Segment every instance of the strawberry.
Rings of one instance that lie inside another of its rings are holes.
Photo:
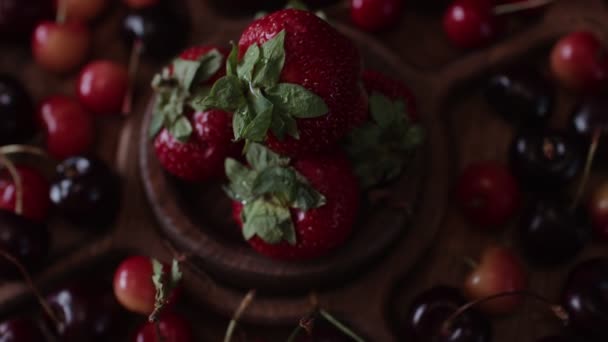
[[[225,74],[223,66],[225,59],[222,49],[212,46],[197,46],[186,50],[159,74],[154,77],[153,85],[157,94],[154,114],[149,132],[154,139],[155,152],[160,163],[167,171],[181,179],[192,182],[209,180],[208,179],[222,176],[224,160],[229,156],[238,153],[238,146],[232,142],[232,114],[219,110],[194,111],[190,105],[193,91],[204,91]]]
[[[369,93],[369,111],[372,119],[352,130],[346,140],[345,147],[353,162],[356,173],[363,188],[369,188],[392,181],[402,174],[407,164],[417,147],[423,142],[423,129],[416,123],[415,106],[412,95],[408,88],[400,82],[373,71],[366,71],[363,76],[364,84]]]
[[[349,161],[343,153],[338,151],[326,154],[309,155],[293,161],[277,154],[259,144],[253,143],[249,145],[246,157],[251,169],[232,159],[226,160],[226,170],[230,183],[226,189],[233,201],[233,214],[242,229],[243,235],[250,245],[261,254],[274,258],[285,260],[298,260],[315,258],[325,255],[342,244],[351,234],[359,206],[359,186]]]
[[[242,34],[238,47],[234,47],[227,64],[227,75],[216,82],[209,94],[202,94],[192,103],[200,109],[218,108],[235,113],[233,120],[235,138],[253,142],[266,142],[269,147],[279,153],[291,156],[297,156],[326,149],[343,138],[364,114],[366,110],[360,89],[361,58],[357,49],[351,41],[326,22],[310,12],[293,9],[286,9],[274,13],[253,22]]]

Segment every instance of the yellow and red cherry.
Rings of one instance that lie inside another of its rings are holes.
[[[133,256],[124,260],[117,268],[114,275],[114,281],[113,283],[115,296],[119,303],[129,311],[145,315],[150,315],[154,310],[156,291],[155,287],[152,281],[153,271],[153,266],[151,258],[144,256]],[[169,298],[169,306],[175,303],[179,292],[176,288]]]
[[[159,319],[158,323],[158,329],[162,337],[164,342],[189,342],[194,341],[194,339],[191,326],[189,322],[181,316],[174,312],[164,312]],[[145,322],[138,330],[135,336],[134,342],[157,342],[158,338],[155,325],[151,322]]]
[[[594,33],[587,31],[577,31],[569,34],[559,40],[555,45],[551,53],[551,68],[554,76],[562,85],[575,91],[588,92],[595,92],[605,85],[608,80],[608,52],[603,44]]]
[[[500,163],[493,161],[485,161],[471,164],[462,172],[458,181],[456,191],[456,196],[463,214],[471,222],[482,227],[490,228],[504,225],[509,220],[514,216],[521,203],[521,195],[519,186],[509,169]]]
[[[129,79],[127,68],[121,64],[106,60],[99,60],[90,63],[84,67],[80,74],[76,83],[76,90],[79,101],[89,112],[99,115],[105,115],[120,114],[122,109],[123,102],[127,92]]]
[[[58,23],[51,21],[43,21],[37,25],[32,37],[32,51],[35,61],[45,70],[56,73],[66,73],[74,70],[84,62],[89,52],[91,38],[89,30],[85,25],[77,22]]]
[[[588,203],[587,209],[590,217],[595,234],[597,236],[604,240],[608,240],[608,182],[604,182],[594,191]]]
[[[65,12],[65,21],[82,22],[88,22],[94,19],[100,15],[106,7],[109,1],[107,0],[54,0],[56,10]]]
[[[88,151],[94,141],[94,124],[93,117],[75,100],[69,97],[61,95],[56,95],[44,99],[39,105],[37,113],[39,122],[41,125],[45,134],[46,146],[49,154],[59,160],[75,155],[82,154]]]
[[[486,46],[494,40],[498,34],[499,28],[498,20],[493,12],[493,1],[487,0],[455,0],[447,9],[443,18],[443,26],[445,34],[451,43],[457,47],[465,49],[477,48]]]
[[[15,165],[21,181],[23,206],[21,215],[32,221],[43,223],[47,219],[50,206],[49,193],[49,182],[37,169],[24,165]],[[17,189],[14,181],[8,171],[2,170],[0,173],[0,209],[15,211],[17,198]]]
[[[372,32],[375,32],[389,28],[395,25],[402,16],[404,7],[404,0],[350,0],[351,12],[351,18],[355,25],[364,30]]]
[[[525,290],[527,286],[527,275],[521,262],[511,249],[500,246],[491,246],[484,251],[480,262],[477,266],[468,276],[465,281],[464,291],[468,298],[472,301],[478,300],[500,294]],[[523,301],[523,296],[514,295],[485,302],[480,305],[480,309],[485,312],[491,314],[508,314],[520,307]]]

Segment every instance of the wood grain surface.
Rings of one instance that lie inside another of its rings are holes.
[[[470,162],[485,159],[505,160],[507,148],[514,129],[492,112],[480,95],[481,83],[487,73],[515,63],[532,63],[547,72],[547,52],[551,43],[561,35],[575,29],[588,28],[604,39],[608,38],[608,9],[605,2],[598,0],[559,0],[542,14],[511,19],[504,37],[486,49],[462,52],[451,47],[441,31],[441,13],[408,10],[397,28],[369,37],[355,33],[371,49],[378,43],[391,50],[399,61],[401,77],[409,83],[419,97],[427,125],[437,128],[431,142],[449,141],[449,148],[426,151],[441,169],[428,170],[431,187],[426,189],[431,192],[444,189],[435,208],[431,202],[421,207],[428,211],[415,216],[442,222],[439,230],[428,232],[415,229],[361,276],[320,293],[321,304],[341,316],[374,341],[397,341],[400,322],[412,297],[426,288],[441,283],[460,286],[467,270],[462,260],[467,257],[477,258],[484,247],[493,242],[516,246],[513,232],[517,222],[498,232],[479,231],[465,222],[452,203],[444,214],[440,200],[449,194],[450,185],[460,170]],[[99,261],[128,253],[150,253],[167,260],[171,255],[155,232],[158,226],[145,196],[138,163],[141,122],[150,98],[148,84],[152,75],[163,63],[144,60],[137,83],[136,114],[127,118],[111,118],[99,120],[97,152],[114,165],[125,181],[124,205],[113,230],[100,236],[59,222],[53,222],[54,248],[51,264],[35,278],[44,290]],[[185,305],[202,340],[218,341],[223,333],[227,315],[235,308],[244,291],[223,286],[196,267],[188,267],[187,286],[192,298],[202,305]],[[32,62],[27,43],[21,46],[1,44],[0,72],[8,72],[23,80],[36,100],[55,93],[74,94],[73,74],[60,77],[47,74]],[[262,298],[249,309],[244,319],[255,324],[244,329],[251,335],[285,336],[285,328],[265,327],[270,324],[277,325],[293,324],[309,304],[307,296],[292,298]],[[559,328],[543,309],[530,303],[515,315],[494,319],[495,338],[497,342],[530,341]],[[185,0],[193,19],[192,43],[211,43],[230,36],[236,38],[243,19],[220,15],[200,0]],[[119,21],[125,10],[117,5],[95,23],[93,56],[126,62],[129,50],[119,39]],[[556,269],[539,269],[530,267],[532,289],[556,299],[569,266]],[[5,315],[32,306],[26,289],[17,281],[0,286],[0,310]],[[560,89],[555,126],[562,127],[576,99],[574,95]],[[335,7],[329,15],[342,25],[349,25],[347,11]],[[596,244],[586,250],[579,260],[592,255],[608,255],[605,245]],[[410,250],[423,253],[412,272],[406,272],[412,259],[407,257]],[[602,179],[599,170],[595,180]]]

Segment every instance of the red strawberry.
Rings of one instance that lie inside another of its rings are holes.
[[[418,118],[416,100],[410,89],[400,81],[391,78],[379,72],[371,70],[365,70],[363,73],[363,81],[365,88],[370,95],[374,92],[378,92],[394,101],[400,100],[405,102],[407,106],[407,113],[410,119],[416,122]]]
[[[259,197],[255,198],[256,189],[245,190],[235,188],[244,183],[238,183],[239,177],[231,177],[238,173],[227,172],[233,182],[229,189],[236,190],[230,195],[254,207],[257,200],[265,201],[269,198],[272,203],[272,197],[283,198],[281,191],[286,191],[292,184],[285,182],[285,178],[278,177],[278,187],[272,188],[272,181],[268,184],[269,173],[284,176],[285,170],[292,170],[305,179],[304,186],[309,188],[296,191],[315,191],[323,197],[320,201],[314,202],[307,210],[297,209],[292,205],[285,209],[287,215],[285,219],[289,222],[276,221],[277,227],[264,226],[273,220],[261,214],[277,212],[272,205],[261,210],[251,209],[248,212],[240,201],[233,202],[233,214],[247,239],[246,227],[243,220],[251,222],[258,220],[263,223],[257,227],[261,230],[251,234],[248,242],[257,252],[273,258],[288,260],[298,260],[314,258],[325,255],[344,243],[352,231],[358,211],[360,195],[358,183],[349,161],[343,153],[338,151],[322,155],[307,156],[293,161],[293,167],[288,167],[289,159],[275,156],[267,158],[268,154],[263,154],[264,158],[252,158],[249,150],[247,157],[250,163],[254,163],[253,170],[248,171],[241,177],[253,177],[252,184],[266,184],[259,187],[267,189],[271,188],[276,191],[260,192]],[[262,235],[266,231],[274,229],[285,229],[285,224],[293,225],[294,241],[289,241],[289,236],[283,231],[283,236],[271,243]],[[273,158],[282,158],[281,162],[271,162],[267,165],[255,165],[257,160],[273,160]],[[253,198],[238,197],[243,194],[250,194],[249,190],[255,194]],[[261,145],[254,144],[249,148],[254,150]],[[283,170],[276,173],[277,167]]]
[[[35,169],[24,165],[17,165],[16,167],[21,179],[23,202],[23,216],[37,222],[43,222],[47,219],[50,206],[49,193],[49,181]],[[13,180],[7,171],[3,170],[0,174],[0,208],[12,211],[15,211],[16,199],[16,188]]]
[[[360,53],[351,41],[326,22],[310,12],[291,9],[286,9],[274,13],[253,22],[243,33],[239,42],[239,56],[242,60],[249,47],[254,44],[262,45],[266,42],[278,36],[281,32],[285,32],[284,43],[284,65],[280,74],[279,82],[300,85],[321,98],[325,103],[329,110],[325,115],[306,118],[296,117],[297,130],[299,134],[299,140],[289,135],[280,139],[274,134],[268,134],[267,143],[270,148],[282,154],[293,156],[322,150],[336,143],[348,133],[366,109],[362,104],[359,85],[362,68]]]

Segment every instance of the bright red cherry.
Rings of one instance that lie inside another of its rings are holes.
[[[38,119],[46,134],[46,146],[49,154],[57,159],[64,159],[70,156],[85,153],[91,146],[94,141],[94,122],[92,116],[75,100],[66,96],[60,95],[56,95],[43,100],[38,107]]]
[[[404,0],[351,0],[351,17],[353,22],[361,29],[374,32],[389,28],[397,23],[403,12],[404,4]]]
[[[190,342],[194,340],[190,323],[178,314],[173,312],[164,312],[161,316],[158,323],[161,336],[163,337],[165,342]],[[136,342],[154,342],[158,341],[154,324],[155,323],[147,322],[139,328],[134,340]]]
[[[127,91],[129,79],[127,69],[123,65],[109,61],[103,60],[99,60],[90,63],[84,67],[80,74],[76,84],[76,89],[79,100],[90,112],[100,115],[113,114],[119,114]]]
[[[449,40],[457,47],[466,49],[477,48],[485,46],[492,42],[496,37],[498,33],[498,21],[492,12],[493,8],[493,2],[488,0],[457,0],[448,7],[444,15],[443,22],[444,30]]]
[[[160,0],[123,0],[125,4],[131,8],[136,9],[140,9],[153,6],[157,4]]]
[[[464,291],[467,296],[470,300],[477,300],[501,293],[526,290],[527,284],[527,276],[522,264],[518,257],[508,248],[497,246],[493,246],[486,249],[478,266],[470,273],[465,282]],[[520,306],[523,300],[523,296],[510,296],[489,301],[480,305],[481,310],[493,314],[504,314],[512,312]]]
[[[73,70],[84,62],[88,54],[90,45],[90,34],[88,28],[82,24],[73,22],[61,24],[49,21],[42,21],[36,28],[33,34],[32,43],[32,49],[35,60],[40,66],[49,71],[59,73],[65,73]]]
[[[463,213],[469,221],[483,227],[489,227],[500,226],[506,223],[514,214],[520,205],[521,199],[521,195],[518,184],[510,172],[507,167],[497,162],[490,161],[474,163],[468,166],[462,173],[457,184],[456,196]]]
[[[146,315],[153,313],[156,293],[155,287],[152,281],[153,271],[152,261],[149,257],[143,256],[133,256],[124,260],[117,268],[114,275],[114,280],[113,284],[115,297],[124,307],[130,311]],[[178,294],[176,290],[171,296],[170,303],[175,303]]]
[[[23,165],[17,165],[16,167],[21,179],[23,196],[23,210],[22,215],[31,220],[42,223],[47,219],[50,206],[49,193],[49,182],[39,171],[31,167]],[[13,211],[15,210],[16,200],[16,189],[15,184],[9,173],[5,170],[0,172],[0,208]]]
[[[608,79],[608,52],[605,48],[602,43],[593,33],[586,31],[578,31],[569,34],[561,39],[557,43],[553,48],[551,55],[551,65],[552,71],[557,80],[565,86],[571,89],[579,91],[597,91],[601,86],[605,85]]]
[[[597,236],[598,236],[605,240],[608,240],[608,181],[597,187],[592,195],[587,208],[592,221],[592,225]]]
[[[91,20],[95,18],[100,15],[105,8],[109,0],[85,0],[87,1],[79,0],[54,0],[57,11],[61,6],[65,6],[64,10],[66,14],[66,20],[70,21],[79,22],[86,22]]]

